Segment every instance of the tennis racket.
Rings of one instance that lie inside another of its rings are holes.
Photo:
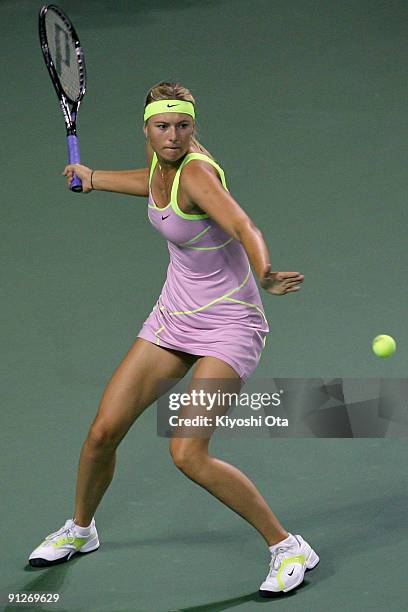
[[[60,8],[55,5],[44,5],[41,9],[39,15],[39,32],[41,47],[45,62],[60,103],[66,126],[69,164],[80,163],[80,155],[79,144],[76,132],[76,123],[80,104],[84,96],[86,87],[86,74],[84,54],[75,30],[70,20]],[[82,181],[74,174],[69,188],[74,192],[82,192]]]

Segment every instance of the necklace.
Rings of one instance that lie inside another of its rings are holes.
[[[163,182],[163,186],[164,188],[163,190],[166,194],[167,190],[167,182],[164,175],[162,168],[159,162],[158,161],[158,165],[160,173]]]
[[[169,198],[169,186],[167,182],[161,166],[159,162],[158,161],[158,166],[162,180],[161,192],[165,201],[166,205]]]
[[[159,162],[158,163],[159,170],[163,181],[164,183],[165,181],[163,173],[162,168]]]

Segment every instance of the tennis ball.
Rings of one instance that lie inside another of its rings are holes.
[[[396,344],[395,339],[388,335],[379,335],[375,337],[372,343],[372,348],[375,354],[380,357],[387,357],[391,355],[395,352],[396,348]]]

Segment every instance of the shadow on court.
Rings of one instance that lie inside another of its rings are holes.
[[[397,539],[407,531],[408,523],[406,512],[408,501],[408,494],[383,496],[336,505],[336,507],[319,512],[315,507],[308,517],[307,511],[296,521],[307,525],[309,531],[324,526],[324,537],[316,537],[312,538],[322,562],[313,571],[307,573],[303,584],[293,591],[285,594],[275,594],[268,598],[260,597],[257,591],[231,598],[191,607],[172,608],[168,612],[219,612],[245,604],[254,604],[267,603],[272,599],[292,598],[302,591],[325,581],[336,574],[337,569],[361,550],[361,542],[364,541],[364,548],[367,552],[377,550],[388,543],[391,532]],[[229,530],[173,533],[167,537],[134,538],[125,542],[115,542],[102,539],[100,551],[140,550],[141,547],[174,547],[175,552],[180,545],[193,546],[211,542],[220,544],[220,540],[226,543],[236,541],[239,534],[237,530]],[[39,574],[24,585],[20,585],[19,590],[29,592],[63,592],[63,587],[67,574],[76,563],[81,562],[81,555],[66,563],[43,570],[26,566],[25,571]],[[137,584],[133,595],[137,601]],[[16,609],[10,605],[5,610]],[[260,579],[264,577],[262,568]],[[34,607],[37,612],[42,608]],[[302,531],[301,523],[298,530]]]
[[[272,600],[281,599],[288,599],[294,597],[301,591],[335,573],[330,568],[330,564],[319,565],[313,570],[313,579],[311,580],[306,576],[304,582],[292,592],[273,594],[269,597],[261,597],[257,591],[231,598],[190,607],[171,608],[168,612],[220,612],[247,603],[266,604]],[[127,548],[134,549],[143,546],[162,545],[193,544],[207,543],[210,541],[219,542],[221,538],[225,541],[236,541],[238,534],[233,532],[227,533],[204,531],[200,533],[181,534],[167,538],[146,538],[119,543],[107,542],[101,544],[100,550],[118,550]],[[24,569],[30,573],[39,573],[38,577],[29,580],[26,584],[19,587],[21,592],[54,592],[59,593],[63,592],[63,586],[70,570],[74,565],[82,560],[82,556],[78,555],[68,563],[64,563],[48,568],[34,568],[27,564]],[[29,611],[44,612],[46,608],[24,606],[24,609]],[[17,609],[9,605],[5,610],[5,612]],[[146,612],[141,610],[135,607],[132,612]],[[58,612],[65,612],[64,608],[58,608]],[[137,586],[134,595],[137,601]],[[261,571],[260,580],[264,576]]]
[[[302,590],[307,589],[312,582],[305,578],[304,582],[291,592],[273,594],[269,597],[261,597],[257,591],[224,600],[211,602],[197,606],[181,608],[171,608],[168,612],[220,612],[247,603],[253,602],[259,604],[268,604],[269,600],[288,599],[295,596]],[[82,557],[79,556],[67,563],[55,566],[47,569],[33,568],[28,564],[24,569],[29,572],[41,572],[41,575],[34,579],[29,581],[26,585],[20,587],[20,590],[26,592],[62,592],[62,587],[70,567],[79,562]],[[51,609],[37,606],[24,606],[24,610],[31,612],[44,612]],[[328,574],[328,566],[324,567],[324,572],[320,571],[320,564],[313,572],[313,583],[316,583],[316,579],[319,575]],[[5,612],[18,609],[11,605],[4,608]],[[203,533],[202,536],[207,540],[213,534]],[[66,612],[65,608],[58,608],[58,612]],[[142,542],[151,545],[151,540]],[[134,542],[134,545],[140,545],[141,542]],[[134,608],[134,612],[138,612],[138,608]],[[159,540],[163,543],[163,539]]]
[[[288,600],[309,587],[309,581],[305,579],[301,585],[292,591],[287,593],[281,593],[273,594],[269,597],[261,597],[257,591],[246,595],[232,598],[192,607],[182,608],[173,608],[168,611],[170,612],[220,612],[224,610],[230,609],[243,604],[253,602],[257,604],[264,604],[271,605],[272,600],[276,601],[282,599]]]

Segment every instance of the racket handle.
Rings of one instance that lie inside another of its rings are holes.
[[[80,158],[79,143],[78,139],[76,135],[70,135],[67,137],[68,147],[68,159],[70,164],[80,163]],[[70,186],[70,190],[74,192],[82,192],[82,183],[79,177],[74,173]]]

